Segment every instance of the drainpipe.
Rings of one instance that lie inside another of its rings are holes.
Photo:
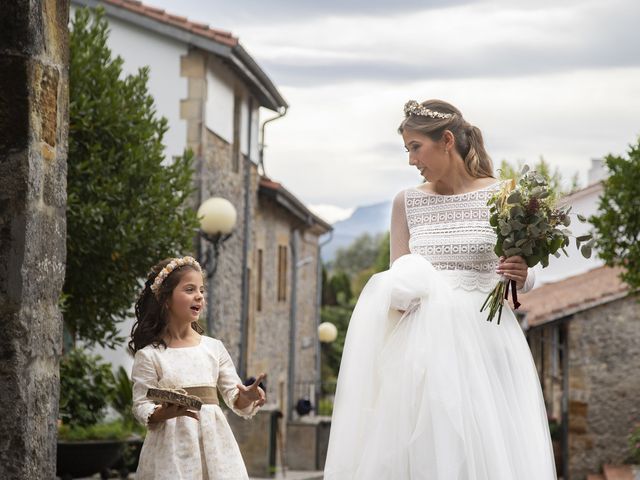
[[[291,421],[293,417],[293,408],[295,380],[296,343],[297,335],[296,327],[297,305],[297,271],[298,251],[299,227],[293,229],[290,243],[291,257],[291,285],[290,308],[289,331],[289,344],[288,393],[287,420]]]
[[[562,323],[563,333],[563,342],[562,346],[563,358],[562,364],[563,374],[563,384],[561,404],[561,438],[562,460],[562,478],[565,480],[570,480],[569,475],[569,443],[568,439],[569,431],[568,427],[569,419],[568,405],[569,401],[569,321],[571,317],[567,317]]]
[[[265,128],[266,124],[283,117],[287,112],[287,107],[282,107],[276,116],[269,119],[264,122],[261,127],[261,138],[259,150],[259,165],[262,175],[266,177],[266,173],[264,165],[264,149],[266,145],[265,142]]]
[[[244,234],[243,243],[242,266],[243,267],[242,276],[240,332],[239,375],[242,380],[246,379],[247,359],[247,333],[249,294],[249,274],[248,263],[251,231],[250,228],[250,220],[251,210],[250,206],[251,196],[251,177],[250,177],[252,129],[253,109],[253,99],[249,97],[248,112],[247,156],[243,163],[244,197],[244,209],[243,228]]]

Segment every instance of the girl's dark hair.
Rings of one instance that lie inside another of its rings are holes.
[[[135,311],[136,321],[132,327],[131,338],[128,344],[129,351],[134,354],[139,350],[150,344],[156,347],[160,346],[167,347],[163,339],[168,324],[167,311],[167,303],[186,270],[198,271],[192,265],[186,265],[174,269],[163,281],[156,295],[151,290],[151,286],[161,270],[171,262],[174,258],[166,258],[151,268],[143,289],[135,304]],[[195,320],[190,326],[201,335],[204,331]]]
[[[448,102],[434,99],[421,102],[422,107],[445,114],[451,114],[450,118],[432,118],[428,116],[408,114],[397,130],[401,135],[405,130],[414,131],[427,136],[436,142],[441,139],[445,131],[449,130],[455,137],[455,148],[463,159],[465,168],[472,177],[494,177],[492,161],[485,148],[482,134],[479,128],[472,125],[465,120],[459,110]]]

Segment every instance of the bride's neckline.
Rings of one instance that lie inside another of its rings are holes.
[[[498,181],[484,187],[474,190],[467,192],[455,194],[440,194],[433,192],[429,192],[421,189],[417,187],[413,187],[412,189],[422,194],[430,196],[447,197],[458,197],[480,192],[490,189],[500,184],[501,182],[499,179]]]

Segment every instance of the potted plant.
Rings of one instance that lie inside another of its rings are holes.
[[[125,440],[132,432],[123,420],[104,422],[106,408],[113,398],[115,390],[115,382],[109,364],[102,362],[100,357],[88,355],[79,349],[73,349],[63,357],[60,366],[60,417],[58,431],[57,456],[57,474],[64,479],[88,476],[98,473],[106,472],[121,456]]]
[[[122,456],[119,461],[114,464],[113,468],[118,470],[123,478],[126,478],[129,472],[135,472],[137,469],[139,457],[146,432],[146,429],[135,420],[132,411],[132,383],[125,369],[121,366],[118,370],[115,376],[115,389],[112,401],[113,408],[120,414],[123,423],[131,433],[130,437],[126,441]]]

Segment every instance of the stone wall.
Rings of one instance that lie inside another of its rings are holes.
[[[301,266],[297,269],[298,281],[296,336],[296,382],[297,386],[293,401],[303,396],[313,397],[310,391],[318,380],[318,374],[316,366],[318,351],[318,339],[317,335],[318,317],[317,295],[318,255],[318,235],[309,231],[300,237],[298,257]]]
[[[57,305],[64,279],[66,224],[66,168],[68,123],[68,1],[47,0],[40,2],[17,0],[4,3],[0,23],[0,149],[0,316],[4,332],[0,339],[0,402],[3,414],[0,424],[0,479],[55,478],[56,424],[59,390],[58,360],[61,353],[62,318]]]
[[[583,480],[589,472],[599,472],[603,463],[622,463],[628,455],[627,436],[632,425],[640,419],[640,337],[640,311],[637,297],[626,297],[577,314],[570,322],[569,340],[570,344],[569,389],[569,460],[571,480]]]
[[[267,393],[270,403],[276,403],[285,413],[288,407],[286,395],[288,382],[291,282],[289,273],[287,278],[286,300],[278,302],[278,246],[287,246],[287,269],[290,273],[291,263],[290,247],[291,229],[290,221],[284,211],[268,199],[259,197],[255,220],[255,238],[253,256],[257,257],[256,249],[261,249],[263,253],[262,308],[259,312],[256,308],[256,299],[258,287],[257,275],[253,275],[251,294],[252,314],[248,334],[248,360],[249,372],[267,372],[269,376],[267,383]],[[257,273],[257,266],[254,262],[253,272]]]
[[[231,168],[231,145],[207,129],[207,145],[205,153],[205,168],[203,185],[204,191],[204,199],[214,196],[225,198],[233,204],[237,212],[237,223],[231,238],[224,243],[221,249],[217,271],[213,280],[212,300],[208,307],[212,308],[213,326],[213,335],[224,343],[238,367],[239,362],[241,335],[243,253],[244,231],[243,227],[245,211],[244,207],[243,164],[239,172],[233,172]]]

